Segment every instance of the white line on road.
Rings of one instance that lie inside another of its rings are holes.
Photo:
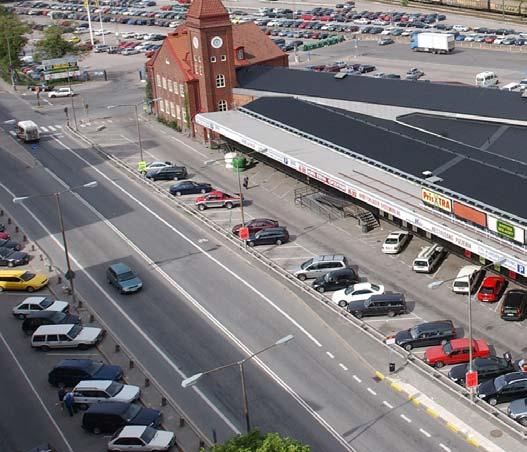
[[[348,369],[344,364],[340,363],[339,362],[339,366],[345,371],[348,371]]]
[[[62,129],[62,125],[55,125],[56,128],[61,129]]]
[[[73,449],[60,428],[44,403],[36,389],[33,385],[29,377],[24,370],[13,351],[5,339],[2,333],[0,333],[0,338],[4,344],[7,350],[16,364],[26,381],[29,386],[35,395],[39,402],[59,434],[70,452],[74,452]]]
[[[51,130],[50,131],[54,132],[58,130],[54,127],[50,125],[47,127]]]
[[[331,352],[327,351],[326,354],[332,359],[336,358],[335,357]]]
[[[429,438],[431,437],[431,434],[424,430],[425,429],[420,428],[419,431],[424,435]]]
[[[406,416],[407,415],[402,414],[399,416],[407,422],[410,423],[412,422],[411,419]]]
[[[367,391],[371,393],[373,395],[377,395],[377,393],[369,387],[367,387]]]
[[[446,446],[442,443],[440,443],[439,446],[444,450],[447,452],[451,452],[451,449]]]
[[[363,382],[362,381],[360,378],[355,375],[353,375],[353,378],[359,383]]]
[[[383,401],[383,404],[389,408],[389,409],[393,409],[393,405],[392,405],[388,402],[387,401]]]
[[[48,132],[48,129],[44,126],[39,126],[39,129],[44,132]]]

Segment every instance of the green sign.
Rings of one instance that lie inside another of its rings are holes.
[[[499,234],[503,235],[512,239],[516,238],[515,237],[515,227],[503,221],[499,220],[497,220],[496,225],[496,229]]]

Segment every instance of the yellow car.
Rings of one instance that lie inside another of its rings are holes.
[[[37,274],[24,270],[0,270],[0,292],[7,290],[24,290],[28,292],[33,292],[40,289],[48,284],[48,279],[46,275],[35,273]]]
[[[74,43],[78,43],[82,40],[78,37],[76,36],[72,36],[74,37],[68,38],[65,40],[68,42],[76,44]]]

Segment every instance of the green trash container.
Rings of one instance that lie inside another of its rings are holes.
[[[234,158],[233,158],[232,162],[233,170],[236,171],[244,171],[247,165],[247,160],[245,156],[239,156]]]

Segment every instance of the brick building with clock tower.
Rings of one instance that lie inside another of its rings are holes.
[[[277,66],[288,67],[288,57],[254,23],[232,24],[227,11],[220,0],[194,0],[188,11],[186,21],[165,39],[161,48],[145,63],[152,91],[151,95],[153,99],[160,99],[153,104],[153,112],[166,121],[175,123],[183,130],[188,130],[192,135],[207,139],[206,132],[202,127],[194,123],[193,118],[197,113],[228,110],[234,107],[233,89],[236,85],[236,69],[253,65]]]

